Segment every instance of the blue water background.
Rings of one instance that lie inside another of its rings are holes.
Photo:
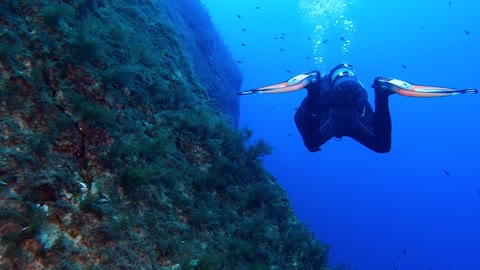
[[[459,269],[480,269],[480,127],[480,95],[468,95],[430,99],[409,98],[395,95],[390,98],[393,127],[391,153],[377,154],[349,138],[328,142],[319,153],[308,153],[293,122],[293,115],[307,91],[303,90],[295,93],[279,95],[254,95],[241,97],[240,127],[253,129],[255,138],[264,137],[274,148],[273,154],[264,160],[264,164],[286,190],[297,215],[314,233],[316,238],[331,245],[330,260],[332,264],[346,263],[352,269],[364,270],[389,269],[431,269],[436,270]],[[354,65],[359,79],[367,86],[378,76],[388,76],[416,83],[455,87],[480,87],[480,3],[475,0],[451,1],[436,0],[420,1],[331,1],[201,0],[209,10],[213,20],[244,73],[243,90],[283,81],[297,74],[316,69],[326,72],[335,65],[345,61]],[[326,6],[314,6],[329,2],[330,12],[320,12],[309,19],[308,14]],[[342,20],[352,20],[354,29],[346,30],[341,27]],[[341,36],[351,41],[346,51]],[[373,103],[374,92],[368,87],[369,100]],[[327,38],[328,43],[314,44]],[[337,25],[339,13],[344,16]],[[323,62],[317,61],[318,57],[325,57]],[[318,26],[323,26],[324,30],[318,31]]]

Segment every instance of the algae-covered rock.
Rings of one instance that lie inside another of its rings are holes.
[[[0,2],[0,269],[326,269],[328,247],[314,240],[312,235],[295,217],[285,193],[273,177],[262,168],[261,158],[273,150],[262,140],[249,146],[245,145],[251,134],[249,130],[237,130],[234,126],[239,101],[228,97],[235,94],[242,78],[235,67],[228,63],[230,58],[198,2],[194,0],[177,1],[129,0],[112,1],[106,0],[40,1],[27,0]],[[198,23],[208,35],[198,33],[192,13],[198,14]],[[194,45],[215,46],[216,55],[205,48],[198,49]],[[230,69],[224,73],[235,80],[228,82],[218,70]],[[220,97],[229,102],[227,106],[213,102]],[[215,85],[222,85],[220,92],[213,91]]]

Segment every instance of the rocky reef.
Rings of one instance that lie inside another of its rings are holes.
[[[241,85],[241,76],[198,1],[110,0],[24,0],[0,2],[0,269],[327,269],[328,247],[313,239],[312,234],[295,217],[285,193],[273,177],[262,168],[261,157],[271,153],[271,147],[263,139],[247,145],[252,131],[235,129],[239,103],[235,95]]]

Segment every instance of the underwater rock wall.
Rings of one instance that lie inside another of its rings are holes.
[[[273,177],[263,169],[260,158],[273,150],[262,139],[246,147],[251,134],[249,130],[237,130],[212,101],[202,81],[192,66],[212,64],[211,55],[201,56],[187,49],[180,29],[175,26],[162,1],[146,0],[42,0],[0,1],[0,269],[326,269],[328,247],[313,239],[312,234],[295,217],[285,193]]]
[[[163,1],[166,15],[170,19],[177,29],[196,77],[207,91],[210,97],[215,100],[220,109],[230,116],[235,126],[238,125],[239,109],[239,99],[237,94],[240,90],[243,77],[236,61],[234,61],[220,36],[216,30],[205,8],[201,4],[199,0],[184,0],[182,1]]]

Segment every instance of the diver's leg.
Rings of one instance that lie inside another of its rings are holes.
[[[316,131],[315,136],[316,143],[320,146],[324,144],[332,138],[334,137],[336,129],[336,118],[335,116],[336,112],[335,108],[330,106],[331,107],[325,108],[326,109],[320,111],[319,116],[320,120],[319,121],[318,127]]]
[[[370,149],[378,153],[386,153],[390,151],[391,147],[391,121],[388,103],[388,96],[376,94],[375,101],[375,112],[372,111],[371,105],[367,102],[358,110],[354,110],[354,114],[351,118],[350,125],[346,134]]]
[[[303,110],[303,108],[299,108],[296,113],[294,119],[298,130],[301,135],[304,142],[305,147],[311,152],[315,152],[319,151],[319,145],[317,143],[315,138],[316,120],[310,113]]]
[[[390,94],[376,91],[375,96],[375,106],[374,121],[373,121],[375,132],[376,138],[377,152],[384,153],[389,152],[391,148],[391,134],[392,130],[391,117],[389,107],[389,100],[388,98]]]
[[[298,108],[294,118],[297,127],[303,139],[305,145],[307,149],[311,152],[315,152],[320,151],[320,146],[326,142],[333,137],[333,124],[331,119],[332,115],[333,108],[327,108],[324,110],[319,110],[316,113],[306,109],[306,104],[307,100],[304,100],[299,108]]]

